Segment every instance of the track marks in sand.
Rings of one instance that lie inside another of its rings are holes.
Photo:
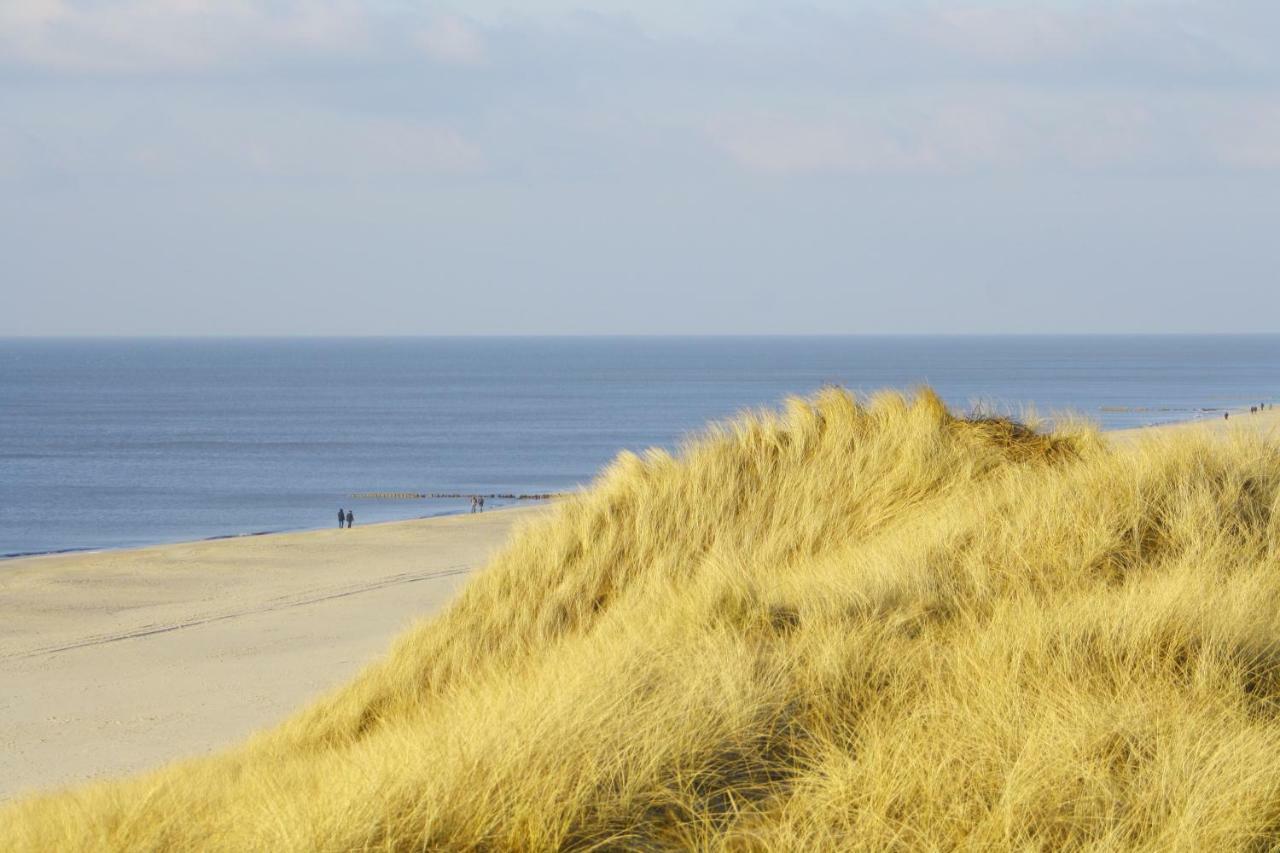
[[[394,586],[432,580],[469,573],[477,569],[476,565],[457,565],[425,572],[408,572],[382,577],[371,581],[276,597],[248,607],[243,607],[218,613],[198,615],[170,622],[148,624],[125,630],[92,635],[73,641],[0,655],[0,660],[24,659],[55,654],[72,650],[143,638],[262,613],[275,612],[371,592]]]

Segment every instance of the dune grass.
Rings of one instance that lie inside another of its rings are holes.
[[[1087,427],[1043,435],[1005,420],[956,418],[928,391],[859,400],[831,391],[712,429],[677,456],[623,454],[589,490],[524,529],[446,612],[412,630],[354,682],[234,751],[130,779],[29,799],[0,812],[0,849],[31,850],[799,849],[1268,849],[1280,846],[1280,452],[1258,438],[1177,434],[1115,447]]]

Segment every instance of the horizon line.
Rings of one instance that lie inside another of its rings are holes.
[[[586,333],[395,333],[388,334],[274,333],[118,334],[106,333],[0,334],[0,341],[147,340],[412,340],[439,339],[460,340],[509,339],[668,339],[721,338],[726,339],[813,338],[965,338],[1136,337],[1214,337],[1231,338],[1280,336],[1280,331],[1225,332],[1221,331],[1177,331],[964,332],[670,332]]]

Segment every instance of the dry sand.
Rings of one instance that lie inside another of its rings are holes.
[[[391,639],[416,619],[436,611],[503,544],[516,524],[546,510],[529,507],[470,515],[298,533],[268,535],[116,551],[0,561],[0,800],[31,791],[149,768],[176,758],[197,755],[237,742],[255,730],[276,723],[314,697],[343,683],[387,648]]]
[[[534,507],[446,518],[165,546],[134,550],[0,561],[0,799],[29,791],[131,772],[226,746],[280,720],[318,694],[337,686],[379,655],[409,622],[438,610],[506,539],[516,524],[545,510]],[[1269,410],[1252,416],[1247,410],[1192,423],[1111,433],[1123,442],[1157,429],[1260,430],[1280,439],[1280,412]]]
[[[1280,410],[1271,408],[1251,414],[1247,408],[1243,410],[1231,410],[1229,419],[1224,419],[1222,413],[1207,414],[1204,418],[1192,421],[1114,431],[1106,434],[1115,440],[1129,441],[1142,436],[1157,433],[1181,432],[1188,430],[1203,430],[1217,435],[1226,436],[1236,431],[1252,431],[1261,433],[1271,439],[1280,438]]]

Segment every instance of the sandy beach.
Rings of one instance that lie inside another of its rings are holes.
[[[517,524],[546,510],[541,507],[523,507],[485,513],[338,529],[246,537],[127,550],[16,559],[0,563],[0,772],[0,799],[101,777],[116,776],[226,746],[280,720],[318,694],[340,685],[386,649],[391,639],[413,621],[439,609],[506,539]]]
[[[1209,414],[1200,419],[1175,423],[1112,431],[1105,434],[1114,440],[1127,441],[1157,432],[1179,432],[1189,430],[1204,430],[1216,435],[1225,436],[1237,430],[1259,432],[1270,438],[1280,437],[1280,410],[1270,408],[1252,413],[1247,408],[1242,410],[1232,410],[1228,412],[1230,418],[1224,418],[1221,412]]]
[[[444,605],[523,520],[535,517],[546,508],[525,507],[482,514],[380,524],[354,528],[268,535],[116,551],[16,559],[0,563],[0,775],[0,798],[139,770],[224,747],[282,719],[314,697],[342,683],[386,649],[391,639],[414,620],[430,615]],[[1223,435],[1240,428],[1280,436],[1280,412],[1245,412],[1195,422],[1109,433],[1124,442],[1158,430],[1206,429]]]

